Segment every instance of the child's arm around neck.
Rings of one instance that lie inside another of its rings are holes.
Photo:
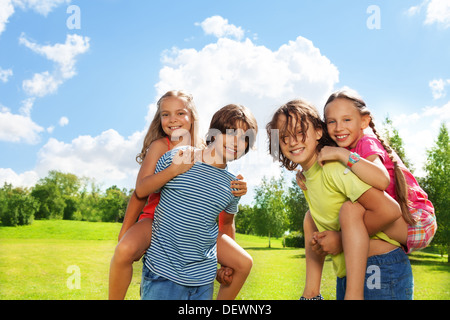
[[[358,176],[361,180],[379,190],[384,191],[388,186],[390,182],[389,174],[387,170],[380,159],[377,155],[372,155],[366,159],[362,158],[352,165],[351,169],[354,174]],[[318,159],[319,164],[323,166],[326,161],[337,160],[341,162],[342,164],[347,165],[351,153],[348,149],[337,147],[324,146],[319,154]]]
[[[155,174],[156,165],[160,157],[168,151],[167,138],[164,137],[153,142],[150,146],[146,156],[141,166],[137,179],[135,193],[138,198],[143,198],[147,197],[152,193],[156,192],[162,188],[165,184],[176,176],[186,171],[195,163],[189,159],[180,161],[180,163],[174,162],[167,168]],[[179,150],[176,156],[191,156]]]

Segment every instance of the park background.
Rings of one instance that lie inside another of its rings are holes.
[[[139,168],[134,159],[141,147],[143,137],[154,114],[157,99],[167,90],[182,88],[193,93],[205,131],[213,112],[229,102],[245,104],[257,117],[260,128],[257,146],[249,155],[229,166],[229,171],[244,174],[250,190],[241,200],[241,212],[237,215],[238,241],[255,258],[255,267],[239,299],[297,299],[304,283],[304,249],[292,247],[301,245],[301,219],[306,207],[301,193],[292,183],[292,174],[280,169],[268,155],[264,127],[275,108],[293,98],[304,97],[320,109],[331,91],[349,86],[361,94],[374,114],[376,124],[400,154],[428,193],[436,208],[439,230],[431,248],[410,256],[415,277],[416,299],[448,299],[450,288],[448,257],[449,239],[449,139],[450,101],[447,94],[450,83],[450,47],[450,3],[444,0],[390,1],[226,1],[204,1],[44,0],[1,0],[0,5],[0,239],[0,299],[106,299],[108,269],[126,204]],[[335,280],[328,261],[323,288],[325,297],[333,300]],[[137,299],[140,264],[136,263],[133,285],[128,298]]]

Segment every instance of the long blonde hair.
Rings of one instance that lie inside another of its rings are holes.
[[[369,125],[373,132],[384,148],[394,165],[395,191],[396,199],[400,206],[404,220],[409,224],[413,225],[416,223],[411,214],[408,207],[409,203],[408,196],[409,189],[403,171],[394,155],[395,154],[391,147],[384,141],[375,128],[375,124],[371,113],[362,98],[353,90],[341,90],[335,92],[330,96],[325,104],[324,111],[324,118],[325,116],[325,107],[334,100],[339,98],[343,98],[351,101],[358,110],[361,116],[368,115],[370,119]]]
[[[141,165],[147,153],[148,149],[153,142],[168,135],[163,131],[161,124],[161,108],[162,102],[166,99],[170,97],[174,97],[178,98],[183,101],[186,107],[191,113],[191,122],[190,137],[191,145],[197,147],[201,147],[203,143],[201,139],[199,138],[197,124],[198,126],[198,115],[194,101],[192,95],[182,90],[172,90],[167,92],[158,100],[157,105],[157,109],[153,119],[151,123],[144,139],[143,146],[141,152],[137,155],[136,160]]]

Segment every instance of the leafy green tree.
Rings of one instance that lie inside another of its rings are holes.
[[[79,195],[78,200],[77,210],[74,215],[74,219],[78,220],[87,221],[102,221],[101,212],[99,204],[101,196],[101,191],[99,186],[92,179],[86,178],[82,178],[82,188]]]
[[[118,222],[120,218],[123,218],[129,200],[127,194],[126,190],[121,190],[114,185],[106,190],[106,194],[100,198],[99,207],[102,212],[102,221],[107,222]]]
[[[269,249],[271,246],[270,240],[272,236],[277,237],[281,236],[288,228],[287,211],[283,202],[285,190],[284,189],[284,176],[281,176],[278,180],[272,177],[269,181],[265,176],[260,185],[255,188],[255,202],[253,220],[254,230],[257,235],[269,237]]]
[[[38,205],[37,201],[32,197],[27,189],[19,188],[12,188],[12,184],[5,184],[0,190],[0,219],[2,225],[7,226],[27,225],[32,223],[36,209],[37,209]]]
[[[42,219],[62,219],[64,211],[65,203],[58,189],[55,184],[49,183],[41,179],[34,187],[31,193],[32,197],[36,199],[39,204],[38,209],[34,217],[39,220]]]
[[[64,206],[63,215],[63,220],[75,220],[75,215],[77,211],[78,207],[79,199],[78,201],[78,196],[64,196],[65,208]]]
[[[286,207],[288,218],[289,225],[288,226],[290,231],[300,231],[303,235],[303,222],[305,214],[309,209],[309,208],[304,195],[302,191],[294,178],[291,182],[291,185],[288,190],[285,200]]]
[[[7,210],[7,194],[8,190],[12,189],[12,185],[5,182],[3,187],[0,190],[0,223],[2,220],[4,215]]]
[[[243,205],[239,204],[239,211],[235,218],[236,233],[237,232],[243,234],[252,234],[253,230],[253,222],[252,222],[254,215],[254,210],[252,206],[248,205]]]
[[[383,123],[384,127],[383,134],[384,138],[389,146],[395,151],[405,165],[410,171],[412,173],[414,172],[414,168],[411,162],[407,157],[404,147],[403,139],[401,138],[397,129],[393,127],[392,120],[387,115]]]
[[[450,253],[450,177],[450,142],[448,128],[442,123],[435,145],[431,149],[427,151],[427,161],[425,166],[426,176],[423,180],[423,186],[428,195],[430,200],[434,205],[438,228],[436,235],[433,242],[438,244],[445,249],[449,255]],[[450,263],[450,254],[449,256]]]
[[[81,186],[80,179],[76,175],[69,173],[64,173],[57,171],[50,171],[47,177],[42,180],[47,181],[45,182],[55,184],[59,191],[61,195],[66,196],[74,196],[78,195]]]
[[[36,219],[71,219],[76,211],[77,202],[76,199],[78,197],[81,184],[80,180],[76,175],[69,173],[64,173],[57,171],[50,171],[47,176],[47,177],[40,179],[33,189],[31,195],[38,200],[40,205],[36,214]]]

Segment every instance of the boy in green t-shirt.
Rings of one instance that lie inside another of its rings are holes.
[[[361,196],[373,187],[361,181],[357,176],[352,173],[346,175],[342,174],[345,169],[343,165],[336,161],[328,163],[322,168],[317,161],[311,168],[304,172],[306,179],[306,185],[307,189],[304,193],[310,209],[310,213],[319,232],[327,230],[339,231],[341,227],[339,221],[339,212],[343,203],[347,201],[356,202]],[[341,278],[346,276],[346,270],[343,252],[332,256],[333,264],[337,276]],[[382,232],[378,232],[372,237],[386,241],[400,247],[399,243],[389,238]],[[387,199],[387,205],[382,198],[380,203],[386,206],[395,205],[390,203],[391,201]]]
[[[326,132],[326,128],[317,111],[313,106],[302,100],[294,100],[279,108],[266,128],[269,136],[269,148],[272,152],[272,156],[278,160],[289,170],[295,170],[299,164],[306,179],[306,188],[304,192],[315,226],[307,226],[305,222],[306,282],[302,298],[321,298],[320,291],[320,285],[324,256],[313,251],[311,247],[312,233],[313,229],[321,231],[327,230],[340,231],[340,210],[348,201],[360,203],[365,210],[364,220],[365,224],[364,228],[371,237],[368,255],[380,257],[384,254],[389,258],[391,254],[402,261],[397,263],[410,267],[398,267],[381,259],[373,260],[381,272],[381,281],[391,281],[387,278],[390,271],[384,268],[396,268],[396,276],[405,280],[391,290],[398,294],[391,295],[391,299],[409,299],[413,297],[407,293],[412,285],[412,274],[408,259],[402,250],[397,247],[401,245],[380,231],[399,218],[401,214],[397,203],[390,197],[363,182],[351,172],[344,172],[346,168],[338,162],[328,162],[322,165],[318,161],[318,153],[323,146],[333,144]],[[350,286],[353,280],[350,266],[360,263],[365,265],[368,261],[347,261],[347,271],[345,265],[346,253],[351,252],[360,244],[354,243],[352,248],[343,248],[344,252],[332,256],[334,269],[338,278],[337,293],[337,298],[343,298],[341,287],[343,282]],[[364,299],[381,299],[386,298],[383,291],[376,286],[364,287]],[[360,236],[361,241],[369,241],[369,237]],[[351,215],[345,214],[346,219],[351,219]],[[350,232],[356,232],[362,228],[356,228]],[[278,137],[274,134],[277,129]]]

